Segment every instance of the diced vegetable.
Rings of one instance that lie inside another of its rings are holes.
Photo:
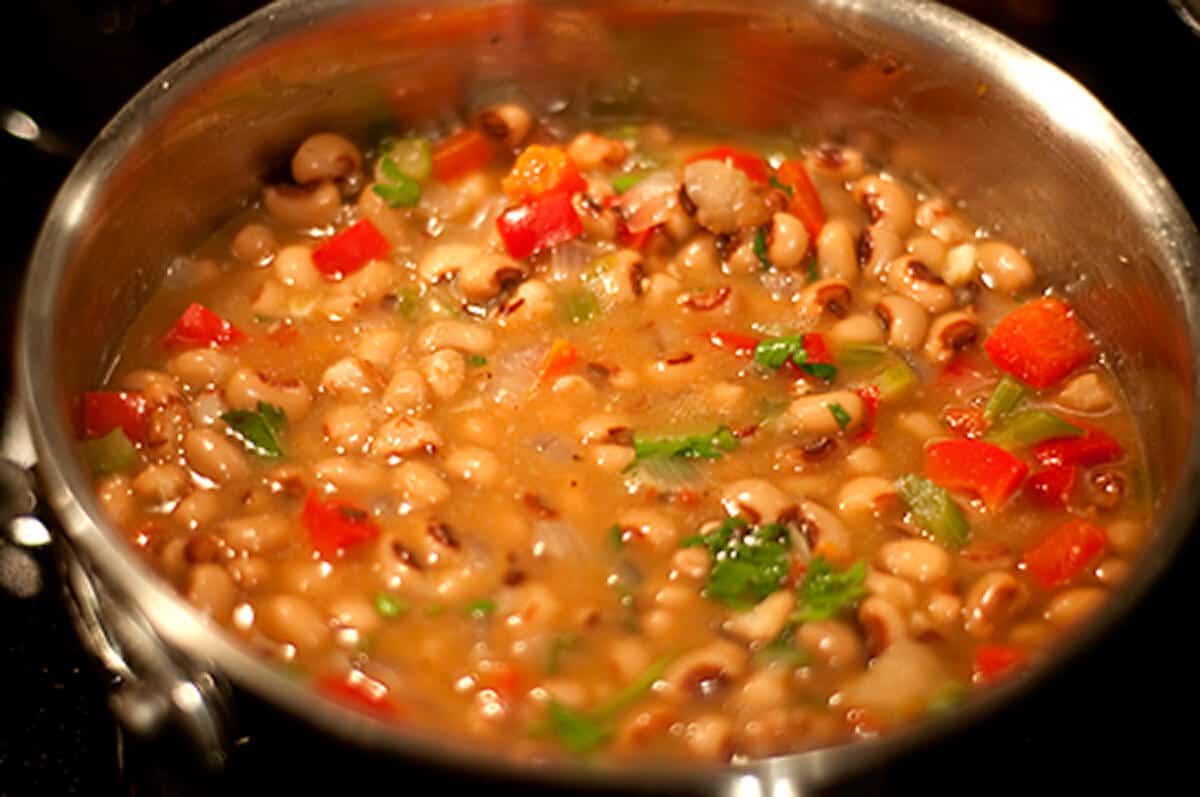
[[[995,445],[980,440],[948,440],[934,443],[926,448],[926,476],[934,482],[949,489],[969,491],[979,496],[992,511],[998,510],[1020,486],[1028,472],[1028,466],[1009,452]]]
[[[1027,656],[1023,650],[1009,645],[997,644],[985,644],[980,646],[975,650],[973,669],[975,681],[982,684],[992,684],[1019,669],[1027,662]]]
[[[720,426],[712,432],[680,437],[648,438],[635,434],[633,441],[634,452],[639,460],[662,457],[690,459],[716,459],[721,457],[727,452],[736,450],[739,444],[737,439],[727,426]]]
[[[1079,437],[1084,434],[1084,430],[1048,412],[1041,410],[1026,410],[1011,415],[987,434],[986,439],[994,444],[1010,449],[1027,447],[1048,440]]]
[[[554,193],[570,194],[586,190],[587,186],[576,165],[561,147],[534,144],[525,148],[517,158],[510,172],[502,181],[501,185],[505,194],[517,202],[526,202]]]
[[[429,141],[423,138],[413,137],[387,142],[380,163],[380,176],[390,179],[395,179],[386,169],[393,168],[401,174],[418,182],[422,182],[429,178],[433,171],[432,149]],[[387,161],[391,161],[392,167],[386,165]]]
[[[826,381],[831,381],[836,377],[837,369],[832,363],[832,358],[822,336],[816,333],[801,334],[762,339],[754,348],[754,358],[756,362],[766,367],[776,370],[789,363],[804,372]]]
[[[578,353],[574,346],[565,339],[558,338],[553,341],[543,361],[536,384],[538,386],[545,385],[565,374],[574,366],[578,359]]]
[[[951,432],[959,436],[974,439],[983,437],[987,431],[988,425],[984,417],[984,411],[976,407],[967,407],[965,408],[948,408],[943,411],[943,422]]]
[[[738,356],[752,356],[756,354],[757,348],[763,339],[758,336],[722,330],[705,332],[704,337],[716,348],[730,351]]]
[[[362,219],[333,236],[315,249],[312,256],[314,266],[326,278],[336,280],[341,279],[361,269],[373,260],[386,257],[391,252],[391,245],[388,241],[369,219]]]
[[[718,146],[695,154],[686,159],[685,163],[689,164],[705,160],[713,160],[720,161],[740,170],[754,182],[766,184],[768,182],[769,170],[766,161],[756,154],[728,146]]]
[[[103,436],[85,441],[83,445],[83,456],[93,474],[105,474],[124,471],[137,460],[137,451],[121,427],[117,426]]]
[[[375,596],[374,603],[377,612],[382,616],[386,618],[393,618],[401,615],[409,611],[410,605],[404,600],[394,595],[388,593],[380,592]]]
[[[863,582],[866,575],[866,564],[861,560],[843,571],[838,571],[822,556],[817,556],[809,562],[803,579],[798,586],[798,608],[793,615],[793,620],[801,623],[830,618],[851,607],[868,594]]]
[[[497,228],[509,254],[518,260],[549,249],[578,237],[583,231],[582,223],[573,206],[569,195],[564,193],[551,193],[503,211],[497,219]]]
[[[631,707],[647,693],[665,672],[670,659],[662,659],[653,664],[632,682],[602,705],[590,712],[583,712],[571,709],[552,699],[548,705],[546,722],[532,729],[534,735],[555,735],[572,754],[583,755],[591,752],[605,743],[612,735],[610,724],[613,719]]]
[[[755,652],[754,657],[755,661],[764,664],[779,664],[792,668],[797,668],[810,665],[813,658],[803,649],[798,647],[794,637],[796,627],[795,623],[790,622],[781,634]]]
[[[760,227],[756,229],[752,245],[753,251],[764,270],[769,270],[772,266],[768,253],[768,247],[767,236],[765,227]]]
[[[485,356],[474,354],[472,354],[467,356],[466,360],[468,367],[475,368],[486,366],[488,364],[488,360]]]
[[[1050,589],[1071,582],[1107,547],[1108,537],[1103,529],[1083,519],[1074,518],[1061,524],[1025,553],[1022,562],[1025,569],[1043,588]]]
[[[1067,439],[1052,439],[1036,444],[1033,450],[1034,457],[1042,466],[1065,465],[1075,465],[1086,468],[1118,460],[1124,456],[1124,450],[1120,443],[1107,434],[1095,428],[1088,428],[1082,435]]]
[[[374,715],[386,718],[394,716],[395,710],[388,697],[388,691],[384,685],[355,670],[345,676],[333,675],[322,677],[313,684],[317,691],[334,700]]]
[[[869,368],[877,366],[881,363],[889,350],[887,346],[880,344],[854,343],[847,343],[837,347],[835,361],[838,366],[844,368]]]
[[[330,559],[355,546],[373,539],[379,535],[380,529],[371,519],[367,512],[347,502],[337,499],[322,501],[317,491],[311,490],[302,509],[302,520],[314,548],[326,559]]]
[[[876,422],[880,401],[880,391],[877,385],[871,384],[858,389],[855,392],[863,404],[864,415],[862,424],[854,439],[858,442],[868,443],[874,440]]]
[[[842,405],[836,402],[826,403],[826,408],[828,409],[838,425],[843,430],[847,428],[852,421],[852,418]]]
[[[664,491],[670,490],[693,483],[701,476],[700,472],[693,460],[667,455],[654,455],[635,461],[622,472],[626,475],[642,484]]]
[[[618,195],[623,194],[632,188],[644,179],[651,172],[642,170],[615,175],[610,182],[614,190]]]
[[[492,613],[495,609],[495,601],[488,599],[478,599],[469,603],[466,608],[466,614],[475,619],[481,619],[486,617]]]
[[[931,714],[945,714],[963,703],[969,694],[968,688],[962,683],[958,681],[949,681],[934,694],[929,703],[927,711]]]
[[[1059,298],[1045,297],[1027,303],[1003,317],[984,344],[985,350],[996,366],[1037,389],[1045,389],[1094,358],[1095,348],[1086,331],[1078,321],[1071,307]]]
[[[875,378],[874,383],[879,391],[879,399],[883,402],[895,401],[905,396],[917,387],[920,381],[915,371],[907,363],[898,359],[886,368]]]
[[[909,507],[917,523],[940,543],[950,548],[961,548],[968,540],[970,532],[968,523],[961,510],[945,489],[929,480],[912,474],[897,479],[896,486],[899,494]]]
[[[432,154],[432,171],[440,181],[450,181],[482,169],[490,162],[493,154],[491,145],[486,136],[474,129],[464,129],[439,142]]]
[[[279,441],[279,435],[286,423],[286,414],[279,407],[260,401],[256,410],[230,410],[220,416],[249,451],[266,458],[277,458],[283,456],[283,451]]]
[[[194,303],[187,308],[164,338],[164,345],[171,348],[180,347],[221,347],[238,344],[246,340],[246,335],[231,323],[202,305]]]
[[[561,669],[563,655],[577,646],[579,641],[578,636],[572,633],[564,633],[555,636],[550,640],[545,669],[548,675],[557,675]]]
[[[579,290],[565,295],[563,299],[563,313],[567,321],[573,324],[580,324],[598,317],[601,313],[601,308],[598,298],[589,290]]]
[[[801,220],[808,232],[811,240],[814,244],[823,229],[826,219],[820,197],[803,163],[798,160],[789,160],[780,165],[776,173],[778,181],[792,188],[789,205],[789,212]]]
[[[115,392],[101,391],[84,392],[81,400],[82,422],[82,436],[86,439],[95,439],[104,437],[116,429],[122,429],[128,441],[139,442],[144,441],[147,425],[149,408],[145,398],[141,393],[120,391]]]
[[[1050,465],[1030,476],[1025,486],[1025,495],[1033,502],[1042,506],[1064,508],[1068,505],[1076,484],[1078,468],[1073,465]]]
[[[379,196],[392,208],[415,207],[418,203],[422,194],[420,182],[407,174],[390,158],[386,157],[381,160],[380,170],[386,179],[373,186],[372,191]]]
[[[997,385],[990,396],[984,408],[984,419],[990,425],[995,424],[1016,409],[1024,398],[1026,391],[1024,385],[1010,375],[1005,375]]]
[[[789,534],[786,527],[779,524],[752,526],[743,518],[735,516],[725,520],[711,531],[689,537],[682,542],[681,547],[702,546],[708,548],[714,559],[703,594],[710,599],[718,601],[740,610],[747,610],[782,587],[788,575],[791,559]]]

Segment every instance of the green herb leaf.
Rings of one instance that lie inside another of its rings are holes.
[[[897,479],[896,486],[901,498],[907,503],[917,523],[942,544],[952,548],[961,548],[968,541],[970,530],[966,518],[945,489],[929,480],[914,474],[910,474]]]
[[[815,256],[809,256],[806,267],[806,274],[808,282],[811,283],[818,281],[819,277],[818,262]]]
[[[642,460],[657,457],[670,457],[686,459],[719,459],[726,453],[738,449],[739,442],[727,426],[721,426],[710,433],[681,437],[645,438],[635,434],[633,442],[636,458]]]
[[[807,666],[812,662],[811,656],[801,648],[797,647],[795,637],[796,623],[789,623],[780,635],[754,653],[755,660],[761,664],[770,664],[775,663],[792,668],[797,668]]]
[[[867,591],[863,584],[866,574],[866,562],[860,561],[843,571],[838,571],[822,556],[818,556],[810,561],[804,577],[798,589],[799,607],[791,618],[797,622],[829,619],[867,595]]]
[[[1026,387],[1010,375],[1005,375],[997,385],[989,397],[984,409],[984,419],[989,424],[994,424],[1012,412],[1021,403],[1026,393]]]
[[[773,266],[769,258],[768,249],[767,235],[765,227],[759,227],[756,231],[752,247],[755,254],[764,270],[768,270]]]
[[[393,618],[405,613],[410,609],[410,605],[402,599],[388,593],[380,592],[375,596],[374,605],[378,613],[382,616],[388,618]]]
[[[604,721],[615,717],[634,705],[646,693],[650,691],[656,681],[661,678],[670,662],[670,658],[663,658],[653,663],[632,682],[595,710],[594,715],[597,719]]]
[[[778,179],[776,175],[772,174],[769,178],[769,184],[772,188],[783,191],[790,198],[793,194],[794,190],[791,186],[784,183]]]
[[[547,716],[546,731],[559,739],[569,752],[575,755],[583,755],[591,752],[605,743],[612,736],[612,731],[600,723],[579,712],[565,706],[552,699],[547,708]]]
[[[269,458],[283,457],[283,451],[279,441],[279,435],[286,423],[286,414],[279,407],[259,401],[256,411],[246,410],[231,410],[219,416],[229,425],[230,429],[248,450],[262,457]]]
[[[725,520],[709,532],[688,537],[681,543],[681,547],[703,546],[709,549],[713,559],[704,593],[705,597],[724,603],[738,610],[747,610],[779,589],[787,576],[791,563],[789,534],[786,527],[780,524],[750,526],[747,521],[738,515]]]
[[[597,298],[591,291],[581,290],[566,294],[563,298],[563,314],[568,323],[579,324],[592,320],[601,314],[601,307]]]
[[[104,436],[83,442],[83,456],[94,474],[105,474],[123,471],[133,464],[137,457],[136,449],[125,434],[122,428],[117,426]]]
[[[488,360],[485,356],[474,354],[470,354],[466,359],[467,365],[473,368],[487,366]]]
[[[843,430],[848,427],[852,420],[850,415],[840,403],[835,402],[831,402],[825,405],[839,426]]]
[[[572,633],[566,633],[554,636],[549,643],[546,665],[546,673],[553,676],[558,674],[561,668],[561,657],[568,651],[577,646],[579,640],[578,636]]]
[[[492,613],[495,609],[495,601],[488,599],[478,599],[469,603],[466,608],[466,613],[471,617],[475,619],[481,619],[486,617]]]
[[[623,530],[619,524],[615,523],[608,529],[608,534],[611,548],[615,551],[619,551],[623,549],[625,544],[624,539],[624,534]]]
[[[832,363],[810,363],[808,353],[804,345],[802,335],[786,335],[767,338],[761,341],[756,345],[753,357],[755,362],[776,371],[790,361],[806,373],[826,381],[831,381],[836,377],[837,369]]]
[[[623,194],[642,181],[650,172],[642,170],[630,172],[616,175],[612,178],[611,183],[614,190],[618,195]]]
[[[431,604],[422,611],[424,615],[431,618],[437,617],[444,614],[446,606],[439,604]]]

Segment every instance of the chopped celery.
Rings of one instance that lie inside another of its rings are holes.
[[[564,295],[563,300],[563,314],[567,321],[573,324],[580,324],[591,320],[601,315],[601,309],[598,299],[590,290],[580,290]]]
[[[1084,430],[1051,413],[1041,410],[1026,410],[1010,416],[1000,425],[989,432],[985,439],[993,444],[1006,448],[1017,448],[1030,446],[1049,439],[1080,437],[1084,434]]]
[[[909,507],[917,522],[939,542],[951,548],[959,548],[966,544],[969,536],[969,528],[966,518],[945,489],[929,480],[910,473],[896,481],[897,491]]]
[[[897,360],[876,377],[875,384],[879,388],[880,400],[886,402],[901,398],[917,387],[919,380],[914,370],[906,363],[901,360]]]
[[[648,438],[635,434],[633,442],[634,451],[638,460],[660,457],[670,457],[688,459],[719,459],[727,452],[736,450],[739,445],[738,440],[727,426],[720,426],[712,432],[680,437]]]
[[[377,611],[381,616],[388,618],[396,617],[408,611],[410,607],[408,603],[402,599],[389,593],[381,592],[375,596],[374,604]]]
[[[136,459],[136,450],[119,425],[103,437],[86,441],[83,445],[83,455],[94,474],[104,474],[122,471],[129,467]]]
[[[642,181],[650,172],[643,169],[615,175],[611,181],[612,187],[617,194],[623,194]]]
[[[848,368],[869,368],[879,365],[889,351],[887,346],[880,344],[856,343],[848,343],[836,348],[836,362],[839,367]]]
[[[984,408],[984,419],[989,424],[994,424],[1012,412],[1022,401],[1026,392],[1024,385],[1010,375],[1005,375],[997,385],[990,396]]]
[[[403,177],[420,182],[425,180],[432,174],[432,149],[429,141],[422,138],[406,138],[390,142],[382,153],[376,177],[381,182],[396,182],[399,177]]]
[[[636,461],[623,472],[642,484],[653,487],[663,491],[695,483],[700,478],[700,471],[693,461],[672,456],[651,456]]]
[[[372,188],[373,193],[382,198],[389,207],[394,209],[414,207],[418,204],[421,196],[421,188],[418,182],[400,173],[394,181],[387,183],[376,183]]]

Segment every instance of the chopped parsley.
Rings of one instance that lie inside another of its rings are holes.
[[[376,595],[374,601],[374,605],[378,613],[385,618],[393,618],[407,612],[410,608],[409,604],[405,601],[395,596],[388,593],[381,592]]]
[[[492,613],[495,609],[495,601],[488,599],[479,599],[471,602],[467,605],[466,610],[467,615],[475,619],[483,619]]]
[[[726,453],[738,449],[738,440],[727,426],[719,426],[714,432],[681,437],[647,438],[634,434],[633,446],[637,460],[644,460],[657,457],[663,457],[687,459],[719,459]]]
[[[753,356],[755,362],[776,371],[790,361],[806,373],[826,381],[831,381],[836,377],[837,367],[830,363],[818,363],[810,362],[810,355],[805,346],[803,335],[787,335],[767,338],[756,344]]]
[[[261,457],[276,458],[284,456],[279,440],[279,435],[286,423],[286,414],[279,407],[260,401],[256,410],[229,410],[219,417],[229,425],[231,430],[247,449]]]
[[[969,695],[969,688],[961,682],[952,680],[947,682],[934,693],[927,707],[927,712],[931,714],[943,714],[953,709],[966,700]]]
[[[793,196],[794,190],[791,186],[779,180],[777,176],[772,174],[769,178],[769,184],[772,188],[783,191],[788,197]]]
[[[689,537],[681,543],[681,547],[704,546],[712,553],[713,562],[703,594],[707,598],[721,602],[739,610],[747,610],[781,588],[788,574],[791,562],[790,541],[787,528],[780,524],[768,524],[753,526],[740,516],[733,516],[723,521],[711,531]]]
[[[615,523],[608,529],[610,547],[615,551],[619,551],[623,549],[625,543],[623,530],[619,524]]]
[[[768,252],[768,245],[765,227],[757,228],[753,242],[753,251],[765,271],[772,267]]]
[[[835,402],[831,402],[825,405],[837,423],[840,428],[844,430],[848,427],[852,420],[850,415],[840,403]]]
[[[653,688],[654,683],[662,677],[670,660],[662,659],[653,664],[626,687],[603,704],[592,710],[586,712],[568,708],[554,699],[548,704],[546,721],[532,728],[531,733],[536,736],[551,735],[557,737],[571,754],[582,755],[590,753],[607,742],[612,735],[611,721],[632,706]]]
[[[806,267],[806,274],[808,282],[811,283],[818,281],[819,277],[818,262],[815,256],[809,256]]]
[[[489,360],[484,356],[476,354],[470,354],[466,359],[468,366],[474,368],[486,366]]]
[[[563,633],[555,636],[550,640],[546,663],[546,672],[549,676],[558,674],[561,668],[561,660],[564,654],[578,645],[579,641],[578,636],[572,633]]]
[[[764,664],[778,663],[788,667],[795,668],[811,665],[811,656],[804,650],[796,646],[795,637],[796,624],[790,622],[781,634],[754,653],[754,657],[757,662]]]
[[[866,564],[861,560],[844,571],[838,571],[822,556],[816,556],[809,564],[804,577],[797,590],[799,605],[792,619],[797,622],[829,619],[867,595],[867,591],[863,584],[866,574]]]

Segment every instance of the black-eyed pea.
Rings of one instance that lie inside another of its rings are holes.
[[[955,245],[947,251],[941,274],[946,283],[952,287],[962,287],[974,281],[978,275],[976,244],[968,242]]]
[[[590,240],[598,242],[607,242],[615,239],[618,232],[618,218],[614,208],[605,206],[602,194],[592,187],[599,181],[589,181],[588,191],[572,195],[571,201],[582,227],[584,235]]]
[[[121,474],[114,474],[103,479],[97,483],[95,487],[96,495],[100,505],[113,524],[124,527],[132,520],[134,513],[138,510],[129,478]]]
[[[494,444],[499,433],[495,419],[483,413],[464,413],[457,421],[455,431],[458,438],[479,445],[485,446]]]
[[[520,585],[507,588],[501,591],[496,600],[496,612],[504,626],[516,637],[529,638],[554,628],[556,620],[562,612],[562,604],[548,586],[538,582],[528,581]]]
[[[545,693],[547,701],[551,700],[562,705],[575,710],[582,710],[586,707],[590,697],[589,691],[583,684],[576,680],[560,677],[543,679],[538,689]]]
[[[483,488],[495,485],[499,480],[501,475],[501,464],[498,457],[489,450],[478,446],[460,445],[446,452],[445,466],[451,476]]]
[[[797,638],[801,647],[811,655],[822,666],[837,671],[857,670],[862,667],[865,657],[863,644],[857,632],[846,623],[836,620],[821,620],[802,623],[797,632]]]
[[[1002,242],[988,240],[976,245],[977,262],[985,285],[998,292],[1011,295],[1019,293],[1030,287],[1036,279],[1036,273],[1029,259],[1012,245]]]
[[[262,554],[280,550],[295,538],[299,532],[294,531],[286,517],[278,513],[262,513],[239,517],[222,522],[217,529],[219,535],[227,545],[239,553]]]
[[[213,523],[226,512],[226,497],[222,491],[216,490],[196,490],[182,498],[171,513],[172,518],[183,527],[193,531]]]
[[[555,315],[558,306],[554,291],[544,280],[533,278],[521,283],[513,292],[510,298],[503,304],[498,313],[499,325],[509,328],[517,328],[541,322],[551,318]]]
[[[850,564],[852,551],[852,540],[846,527],[835,514],[825,507],[811,500],[801,500],[799,504],[800,530],[812,552],[816,555],[820,555],[836,563],[846,565]],[[818,490],[806,490],[805,493],[829,494],[831,488],[824,486]]]
[[[263,558],[254,556],[240,556],[228,562],[227,568],[235,583],[241,590],[254,590],[267,582],[273,571],[272,564]]]
[[[698,592],[693,586],[680,583],[669,583],[653,592],[653,604],[662,608],[683,614],[687,614],[687,610],[692,609],[699,600]]]
[[[704,714],[688,723],[684,732],[684,740],[690,755],[702,761],[725,762],[729,760],[734,752],[734,729],[732,721],[726,716],[718,714]]]
[[[864,209],[873,228],[888,228],[897,235],[902,237],[908,235],[915,225],[915,204],[913,196],[905,187],[894,181],[878,175],[868,175],[857,180],[853,185],[851,191],[856,200]]]
[[[929,598],[926,604],[925,612],[933,627],[943,634],[949,634],[960,626],[962,619],[963,601],[958,595],[947,591],[936,591]]]
[[[696,696],[707,695],[719,687],[742,677],[748,668],[748,654],[743,645],[724,639],[719,639],[700,647],[694,648],[674,659],[665,670],[663,680],[667,686],[666,693],[677,700],[685,702]]]
[[[429,389],[423,376],[415,369],[407,368],[396,371],[387,385],[382,396],[382,404],[388,412],[394,414],[421,414],[429,408]]]
[[[940,546],[932,542],[917,538],[909,538],[890,541],[879,546],[878,563],[890,573],[911,582],[919,584],[930,584],[944,581],[950,574],[952,563],[949,554]]]
[[[496,178],[485,170],[478,170],[466,176],[449,183],[428,183],[423,190],[419,207],[427,213],[447,222],[465,221],[498,195],[499,191]]]
[[[665,642],[678,634],[682,624],[681,618],[673,611],[658,607],[645,610],[640,616],[639,625],[646,638],[654,641]]]
[[[666,706],[658,705],[647,708],[639,708],[620,721],[614,737],[613,748],[624,753],[634,753],[645,749],[647,744],[662,737],[676,721],[678,716],[676,711]]]
[[[665,551],[674,548],[679,538],[679,529],[669,515],[657,509],[639,508],[623,512],[617,519],[619,526],[630,533],[635,540],[646,543],[650,548],[659,551]]]
[[[306,652],[320,649],[330,637],[330,627],[325,616],[306,599],[296,595],[277,594],[258,601],[255,607],[256,625],[267,637],[279,643],[294,646],[297,650]]]
[[[739,712],[746,711],[761,711],[787,704],[789,695],[788,673],[785,667],[770,667],[752,672],[732,697],[731,702]]]
[[[467,262],[459,271],[455,282],[465,298],[473,302],[484,302],[493,298],[505,288],[524,277],[526,273],[525,266],[508,256],[500,253],[486,252]]]
[[[886,272],[893,260],[904,255],[904,240],[890,228],[872,226],[863,231],[858,238],[856,253],[861,272],[875,277],[886,276]]]
[[[487,355],[495,346],[495,335],[488,327],[464,321],[450,320],[440,320],[434,322],[422,330],[419,339],[420,348],[431,353],[443,349],[450,348],[476,355]]]
[[[338,451],[344,453],[364,451],[369,442],[374,425],[370,412],[360,403],[343,403],[333,405],[325,411],[322,423],[322,428],[326,441]]]
[[[805,153],[805,165],[810,172],[841,182],[858,180],[864,174],[864,158],[860,150],[851,147],[826,143]]]
[[[421,359],[418,365],[431,391],[436,398],[444,400],[451,398],[459,392],[466,379],[466,359],[459,351],[451,349],[443,349]]]
[[[300,379],[282,380],[275,380],[260,372],[246,367],[234,372],[225,384],[224,391],[225,399],[232,408],[252,410],[257,408],[259,402],[264,402],[282,409],[286,415],[289,423],[295,423],[307,415],[312,403],[312,393],[306,384]]]
[[[908,297],[920,305],[929,312],[936,314],[945,312],[954,306],[954,293],[944,280],[921,261],[910,255],[905,255],[893,259],[886,268],[886,279],[888,288],[892,291]]]
[[[303,141],[294,154],[291,163],[291,170],[294,181],[302,185],[328,180],[335,181],[348,188],[359,177],[363,159],[357,147],[348,139],[340,135],[326,132],[311,135]]]
[[[250,469],[242,450],[225,435],[211,429],[192,429],[183,437],[183,450],[189,467],[203,477],[219,484],[246,478],[250,475]]]
[[[584,445],[613,442],[620,443],[628,443],[632,438],[632,429],[630,421],[626,416],[612,413],[603,413],[590,416],[579,423],[578,428],[579,442]]]
[[[717,249],[714,237],[708,233],[700,233],[687,242],[676,254],[672,266],[672,273],[678,278],[690,281],[708,282],[718,278],[721,274],[721,259]]]
[[[844,482],[838,492],[838,513],[848,522],[855,525],[866,523],[896,501],[897,494],[894,481],[877,476],[870,475],[856,477]]]
[[[641,373],[646,381],[659,388],[672,389],[692,385],[701,384],[707,370],[704,360],[689,351],[678,351],[666,355],[647,364]]]
[[[924,354],[931,361],[938,364],[945,364],[955,356],[975,343],[980,335],[979,324],[972,310],[953,310],[936,317],[930,325],[927,340],[924,347]]]
[[[764,198],[744,172],[724,162],[712,160],[702,160],[686,165],[683,172],[683,191],[698,223],[709,231],[720,234],[735,232],[743,228],[761,225],[769,218],[770,210]]]
[[[861,475],[871,475],[880,473],[886,468],[886,462],[884,456],[878,448],[872,446],[860,445],[848,452],[845,459],[845,466],[850,473]]]
[[[491,139],[502,146],[510,149],[518,146],[526,140],[533,128],[534,122],[533,117],[527,109],[517,103],[498,103],[482,109],[473,116],[473,125]]]
[[[121,385],[123,389],[141,392],[150,403],[158,403],[183,397],[179,386],[172,375],[159,371],[148,369],[139,369],[126,374],[121,380]]]
[[[864,580],[864,586],[871,595],[877,596],[890,603],[902,612],[906,612],[914,608],[917,603],[917,592],[913,584],[907,580],[870,568]]]
[[[1127,560],[1117,557],[1110,557],[1101,561],[1095,568],[1095,576],[1104,586],[1113,587],[1118,586],[1127,579],[1131,569]]]
[[[625,683],[631,682],[644,672],[651,665],[653,658],[651,651],[645,641],[633,636],[621,636],[607,643],[604,651],[614,672],[620,682]]]
[[[823,279],[839,279],[851,284],[857,281],[859,274],[859,262],[855,232],[844,219],[831,219],[824,226],[816,242],[816,251],[819,276]]]
[[[665,272],[661,272],[650,275],[644,279],[644,298],[647,305],[653,308],[663,308],[673,306],[682,288],[681,282]]]
[[[191,568],[185,593],[189,602],[201,612],[223,623],[230,618],[237,598],[237,589],[233,579],[225,567],[219,564],[209,563]]]
[[[628,303],[640,298],[646,294],[649,287],[642,255],[633,249],[622,249],[612,255],[608,266],[599,274],[599,281],[604,293],[616,303]]]
[[[789,213],[779,212],[772,215],[768,237],[767,257],[771,264],[777,268],[785,270],[795,269],[803,263],[808,254],[810,247],[809,235],[805,226],[799,219]]]
[[[277,244],[274,236],[268,227],[260,224],[250,223],[241,228],[231,241],[230,252],[235,259],[248,265],[261,266],[269,264],[274,256]]]
[[[319,485],[329,485],[338,492],[368,494],[381,491],[388,481],[388,473],[385,468],[377,464],[363,459],[351,457],[332,457],[318,461],[314,467],[314,475]]]
[[[751,642],[765,643],[777,637],[782,632],[795,608],[796,600],[794,592],[789,589],[782,589],[773,593],[747,611],[736,613],[722,624],[722,628],[732,635]]]
[[[402,345],[403,337],[398,330],[384,328],[365,331],[358,337],[353,349],[354,356],[369,363],[381,373],[388,373]]]
[[[837,345],[858,344],[878,344],[884,341],[885,334],[877,318],[864,313],[855,313],[835,323],[829,330],[828,334],[833,343]]]
[[[132,481],[133,492],[142,502],[156,507],[175,502],[182,498],[192,487],[191,477],[183,467],[173,463],[147,465]]]
[[[351,310],[358,309],[365,302],[378,302],[395,290],[397,270],[389,261],[374,258],[361,268],[343,278],[333,286],[333,295],[320,306],[327,315],[336,315],[342,318],[348,318],[351,314],[346,308]]]
[[[418,273],[425,282],[432,284],[442,281],[457,274],[485,253],[479,246],[457,243],[445,243],[436,245],[425,254],[418,266]]]
[[[174,356],[168,361],[167,370],[182,383],[193,389],[199,389],[223,383],[236,365],[236,361],[232,356],[214,349],[199,348],[186,351]]]
[[[284,286],[294,289],[308,291],[319,289],[324,283],[323,278],[314,265],[311,250],[304,244],[287,245],[279,250],[274,259],[272,268],[276,279]]]
[[[802,291],[800,299],[800,308],[802,313],[814,321],[826,316],[836,319],[845,319],[849,314],[852,306],[853,296],[849,283],[840,279],[823,279],[811,284]]]
[[[845,390],[801,396],[792,401],[785,413],[785,422],[791,429],[800,434],[812,437],[837,435],[843,431],[850,432],[858,428],[864,417],[864,407],[861,399],[855,392]]]
[[[559,377],[552,383],[550,392],[554,398],[553,409],[547,408],[543,410],[549,418],[558,415],[563,415],[569,420],[581,406],[586,406],[595,402],[598,396],[598,392],[595,386],[585,377],[575,374],[570,374]],[[569,407],[570,411],[565,410]]]
[[[874,595],[863,600],[858,609],[858,619],[866,634],[868,649],[877,656],[897,641],[908,638],[908,624],[904,613],[893,602]]]
[[[1098,413],[1106,411],[1114,405],[1113,394],[1100,376],[1093,372],[1086,372],[1070,378],[1056,396],[1056,402],[1067,409],[1079,412]]]
[[[749,392],[746,387],[735,382],[721,380],[711,385],[706,392],[706,403],[711,412],[718,415],[727,416],[734,415],[745,406],[749,397]]]
[[[221,392],[216,390],[206,390],[193,398],[188,407],[188,413],[193,426],[204,427],[211,427],[219,423],[223,414],[229,410]]]
[[[605,137],[589,131],[577,134],[567,146],[567,154],[580,170],[589,171],[614,168],[620,165],[628,155],[628,148],[621,141]]]
[[[354,399],[369,396],[380,389],[382,380],[377,370],[367,362],[351,356],[340,359],[325,369],[320,380],[320,388],[324,393],[335,396],[343,396]]]
[[[392,488],[397,492],[405,503],[418,510],[431,508],[445,503],[451,497],[451,488],[439,470],[428,463],[411,461],[401,463],[394,468],[391,475]]]
[[[697,582],[705,580],[708,576],[710,570],[712,556],[706,547],[696,545],[679,549],[671,557],[672,572],[676,573],[684,578]]]
[[[670,207],[662,224],[662,229],[673,242],[678,243],[686,240],[699,230],[699,225],[682,206],[676,204]]]
[[[1015,618],[1029,601],[1029,590],[1008,570],[988,572],[975,581],[967,591],[964,606],[964,629],[975,638],[987,638],[993,636],[999,626]]]
[[[612,444],[597,444],[589,447],[588,452],[592,462],[603,470],[613,473],[621,473],[634,462],[636,455],[633,449],[629,446]]]
[[[974,238],[974,231],[959,214],[954,211],[946,201],[940,198],[931,198],[919,204],[916,209],[915,220],[917,226],[929,232],[929,234],[951,246]]]
[[[906,252],[927,265],[940,275],[944,269],[948,250],[945,243],[932,235],[913,235],[906,242]]]
[[[388,460],[418,453],[431,453],[443,444],[442,436],[434,426],[426,421],[406,416],[401,416],[385,422],[376,432],[370,446],[370,453],[376,458]]]
[[[343,629],[354,629],[360,636],[372,634],[379,629],[382,623],[379,613],[371,602],[362,597],[351,595],[338,595],[327,605],[327,610],[335,625]]]
[[[1044,613],[1045,619],[1060,629],[1074,627],[1089,619],[1107,601],[1108,591],[1099,587],[1075,587],[1061,592],[1050,600]]]
[[[765,479],[753,478],[738,481],[728,485],[722,490],[721,503],[729,515],[746,517],[751,523],[777,523],[795,516],[797,509],[797,503],[795,499]]]
[[[1130,557],[1140,551],[1148,535],[1148,530],[1145,524],[1131,519],[1123,519],[1115,521],[1108,525],[1107,530],[1109,544],[1113,551],[1123,556]]]
[[[283,317],[289,315],[291,308],[291,297],[287,288],[274,279],[266,279],[252,296],[251,307],[255,314],[266,317]]]
[[[337,184],[330,180],[324,180],[308,186],[279,185],[266,187],[263,192],[263,206],[272,218],[287,226],[299,229],[324,228],[335,222],[341,209],[342,196]]]
[[[925,411],[915,410],[898,414],[895,421],[897,427],[918,440],[923,441],[946,435],[946,430],[934,415]]]

